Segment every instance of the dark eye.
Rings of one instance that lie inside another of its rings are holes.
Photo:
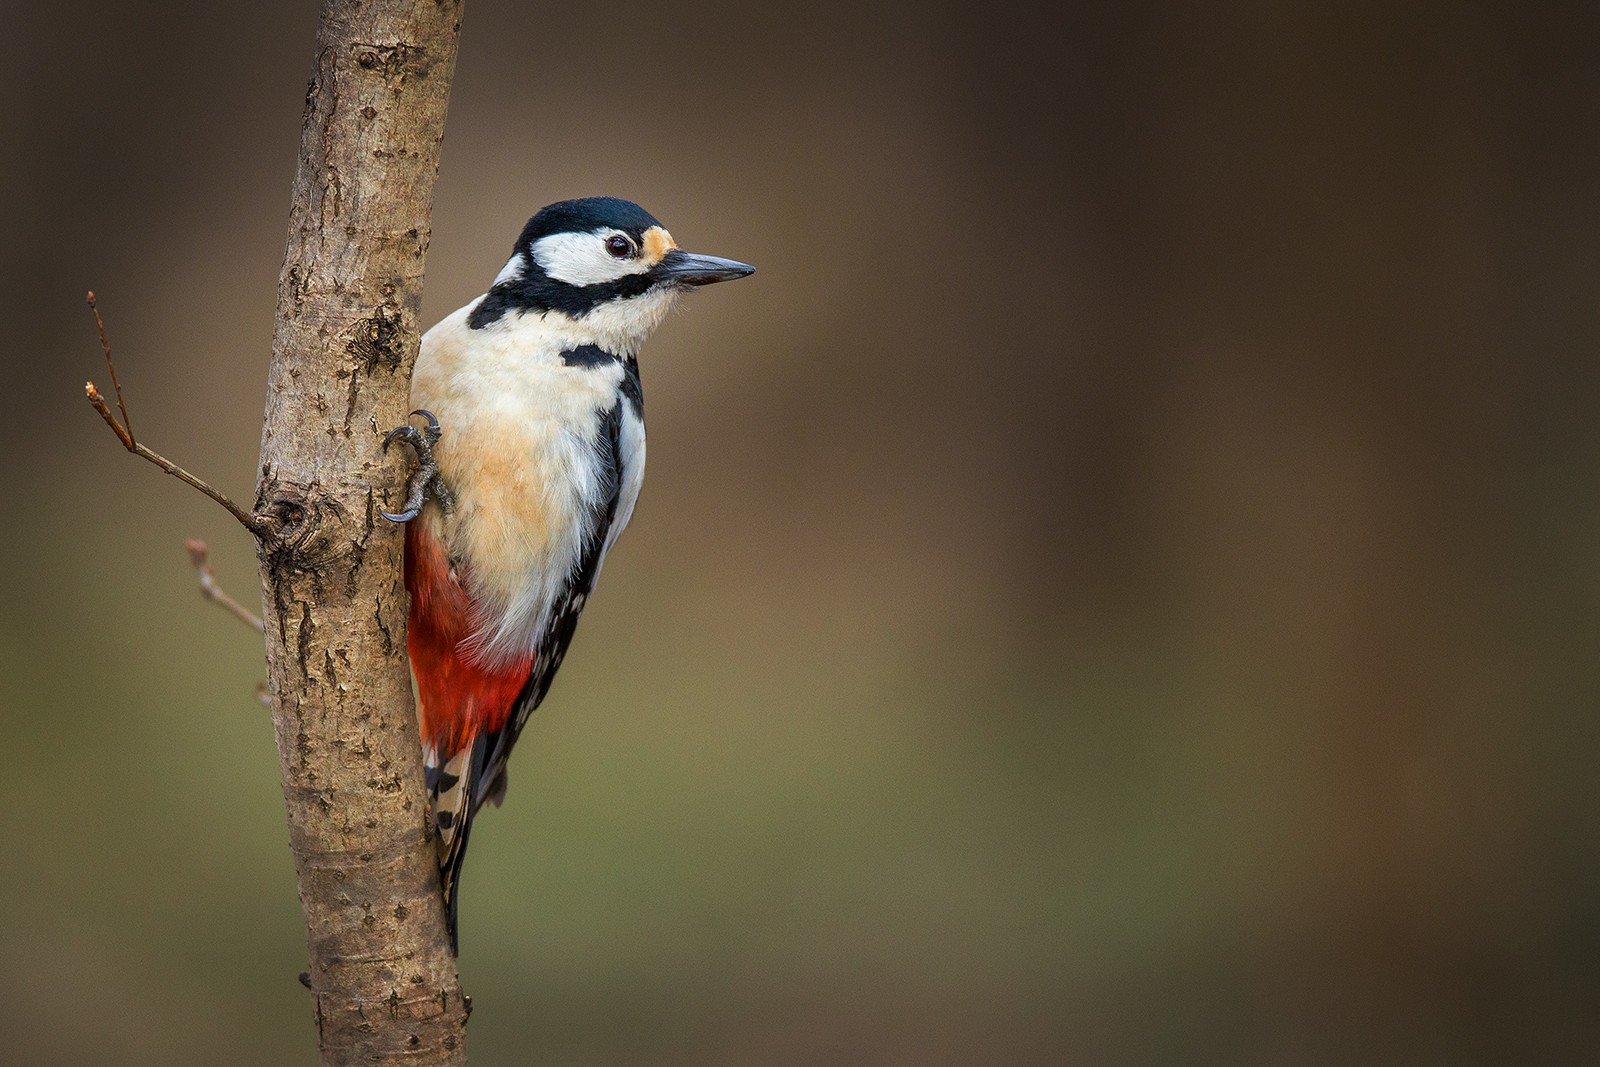
[[[620,235],[614,235],[606,240],[606,249],[613,257],[622,258],[632,254],[632,244],[628,239]]]

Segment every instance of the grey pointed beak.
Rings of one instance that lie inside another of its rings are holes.
[[[665,254],[652,272],[662,279],[674,281],[681,284],[697,286],[741,278],[751,274],[756,270],[753,266],[729,259],[714,256],[688,253],[678,249],[673,249]]]

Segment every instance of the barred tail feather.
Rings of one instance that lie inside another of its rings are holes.
[[[492,737],[480,734],[466,746],[441,763],[439,750],[429,744],[424,746],[424,762],[432,820],[436,830],[441,887],[447,910],[447,924],[453,952],[458,952],[458,896],[460,874],[463,865],[473,817],[481,801],[474,796],[482,785],[484,763],[492,744]]]

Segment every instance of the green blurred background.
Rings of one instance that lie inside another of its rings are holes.
[[[647,489],[552,695],[519,746],[507,806],[480,819],[464,890],[462,958],[475,1064],[664,1064],[1575,1063],[1600,1061],[1600,655],[1600,265],[1599,16],[1587,5],[1425,3],[858,7],[853,4],[548,5],[469,0],[438,192],[425,312],[431,322],[483,291],[531,211],[558,197],[609,192],[643,201],[687,247],[758,263],[754,279],[696,296],[644,352],[652,452]],[[199,599],[182,540],[209,539],[225,586],[255,600],[252,546],[216,507],[122,452],[82,399],[82,380],[104,376],[83,290],[99,291],[140,437],[237,495],[249,496],[315,5],[12,3],[5,8],[1,283],[6,381],[0,719],[13,762],[13,834],[0,881],[0,1059],[17,1064],[313,1064],[304,949],[255,636]]]

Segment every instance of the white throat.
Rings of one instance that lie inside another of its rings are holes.
[[[649,336],[660,324],[676,303],[678,292],[670,287],[658,287],[638,296],[611,300],[597,306],[581,317],[574,317],[559,311],[548,311],[543,315],[546,326],[564,338],[580,344],[596,344],[610,352],[626,355],[635,354]]]

